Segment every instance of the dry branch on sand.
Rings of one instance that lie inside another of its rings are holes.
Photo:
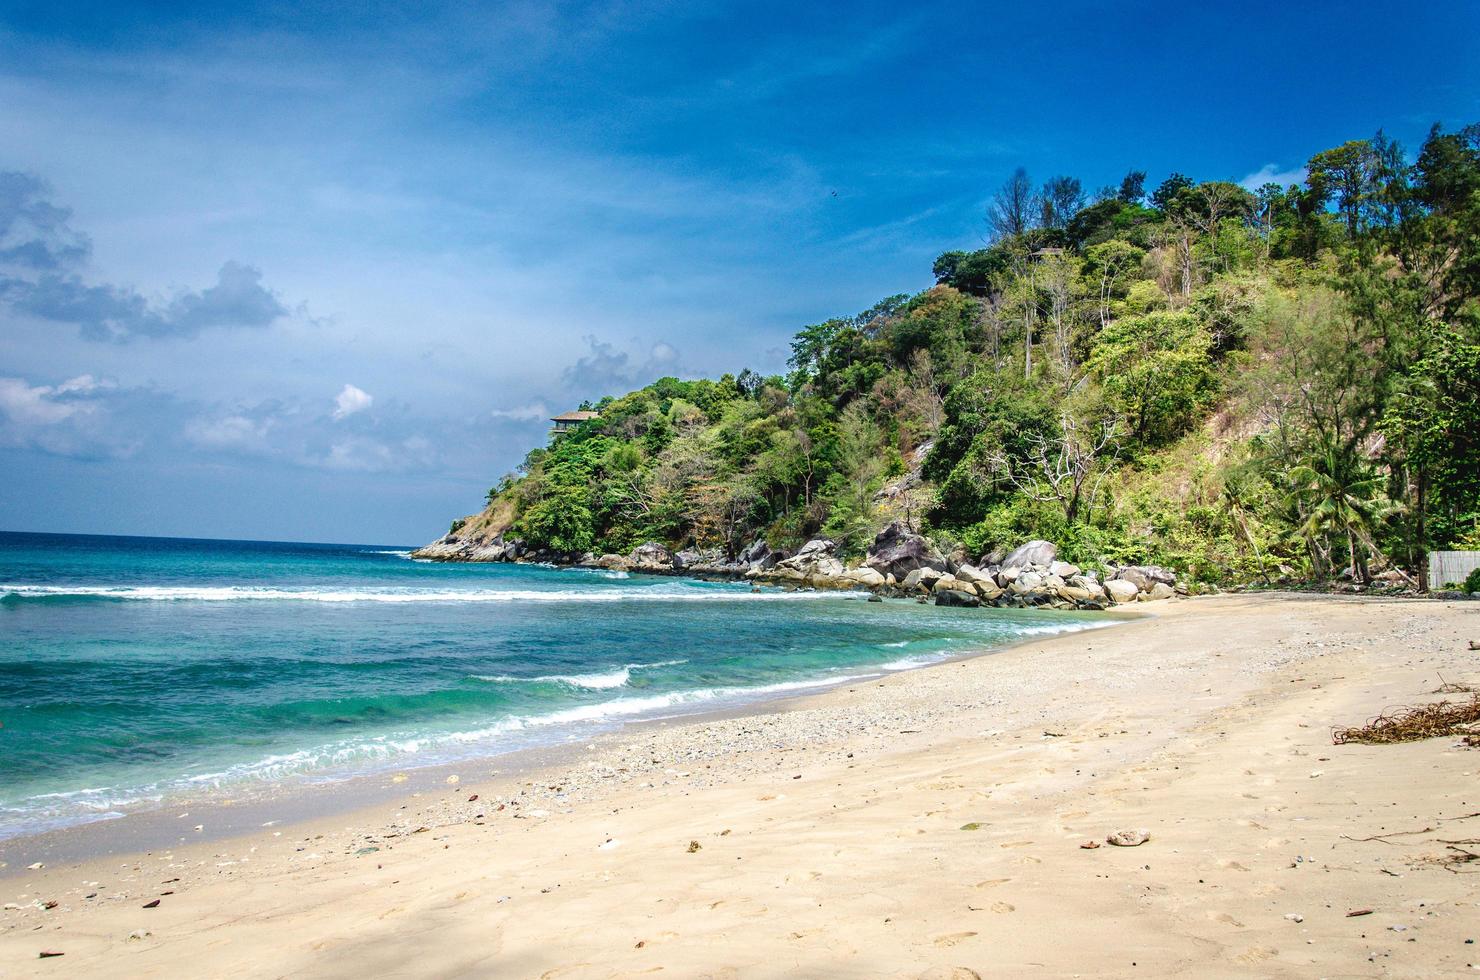
[[[1390,744],[1446,736],[1462,735],[1467,745],[1480,746],[1480,732],[1475,726],[1480,725],[1480,695],[1475,695],[1469,701],[1455,703],[1444,701],[1386,712],[1370,720],[1364,726],[1333,729],[1332,735],[1334,744],[1353,742],[1368,744]]]

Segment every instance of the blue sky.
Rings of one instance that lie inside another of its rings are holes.
[[[981,243],[983,202],[1017,165],[1039,178],[1067,172],[1094,189],[1134,168],[1217,180],[1295,174],[1311,153],[1382,128],[1413,148],[1434,121],[1453,127],[1480,119],[1480,5],[1067,3],[1015,4],[497,4],[428,12],[413,4],[209,3],[0,4],[0,528],[413,543],[436,536],[543,437],[546,415],[662,376],[782,369],[788,336],[799,326],[927,286],[936,253]]]

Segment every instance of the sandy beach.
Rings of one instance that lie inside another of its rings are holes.
[[[1442,681],[1480,684],[1480,603],[1262,595],[1145,603],[1150,618],[858,684],[749,715],[634,728],[581,747],[578,758],[517,778],[494,774],[499,761],[461,767],[456,781],[343,814],[145,853],[8,871],[0,881],[0,976],[984,977],[989,976],[1434,976],[1480,971],[1480,863],[1457,860],[1480,839],[1480,753],[1447,738],[1390,746],[1332,745],[1331,727],[1360,723],[1387,707],[1427,701]],[[1144,828],[1151,838],[1136,848],[1103,845],[1107,833]]]

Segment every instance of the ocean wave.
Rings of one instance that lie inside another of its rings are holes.
[[[593,690],[612,689],[624,686],[630,681],[632,671],[679,665],[688,662],[683,659],[646,663],[632,663],[611,670],[576,674],[559,674],[522,677],[511,675],[473,675],[473,679],[493,683],[554,683]]]
[[[334,603],[367,602],[390,603],[558,602],[581,603],[650,601],[679,602],[690,601],[768,601],[830,598],[835,593],[766,591],[762,592],[681,586],[663,587],[526,590],[385,588],[286,589],[262,586],[141,586],[0,584],[0,600],[61,600],[174,601],[288,601]]]
[[[951,653],[942,653],[901,658],[879,665],[881,669],[893,672],[908,670],[931,665],[950,658]]]
[[[0,805],[0,838],[120,817],[143,805],[229,787],[235,792],[252,783],[268,786],[296,776],[315,782],[334,782],[355,776],[372,775],[407,765],[418,767],[453,763],[486,753],[548,743],[563,730],[600,728],[609,722],[640,717],[662,718],[724,703],[801,692],[879,676],[878,672],[832,676],[749,687],[737,686],[683,690],[642,697],[623,697],[536,714],[505,717],[475,728],[446,732],[406,731],[355,737],[302,750],[271,754],[254,760],[129,787],[95,787],[70,792],[40,794]]]

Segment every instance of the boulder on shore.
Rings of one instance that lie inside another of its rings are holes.
[[[859,585],[869,588],[884,587],[887,583],[887,579],[876,570],[867,566],[861,566],[845,572],[843,577]]]
[[[752,569],[766,570],[775,566],[778,561],[785,557],[782,553],[772,550],[764,539],[757,539],[739,554],[737,559],[739,563]]]
[[[866,564],[884,576],[892,575],[901,582],[913,571],[924,568],[944,572],[946,568],[945,562],[924,537],[911,531],[899,522],[893,522],[878,533],[867,554]]]
[[[934,601],[937,606],[954,606],[972,608],[980,606],[981,602],[980,598],[974,594],[952,589],[944,589],[934,592]]]
[[[1005,567],[1011,566],[1022,568],[1032,566],[1049,566],[1054,562],[1057,552],[1056,546],[1050,542],[1042,540],[1032,540],[1020,546],[1004,558],[1001,563]]]
[[[1176,593],[1173,587],[1161,582],[1154,582],[1149,590],[1140,597],[1144,600],[1149,601],[1167,599],[1173,597]]]
[[[649,541],[637,547],[630,553],[629,558],[634,567],[644,569],[673,569],[674,556],[666,547],[656,542]]]
[[[1134,602],[1139,594],[1139,590],[1134,583],[1119,579],[1112,579],[1104,582],[1104,588],[1112,600],[1117,603]]]
[[[1171,586],[1176,585],[1176,574],[1170,570],[1159,566],[1145,565],[1120,567],[1111,578],[1115,579],[1132,582],[1140,592],[1149,592],[1154,584],[1159,582]]]
[[[943,575],[942,571],[929,567],[915,568],[905,575],[901,582],[902,589],[910,590],[923,589],[927,590],[931,588],[935,581]]]

